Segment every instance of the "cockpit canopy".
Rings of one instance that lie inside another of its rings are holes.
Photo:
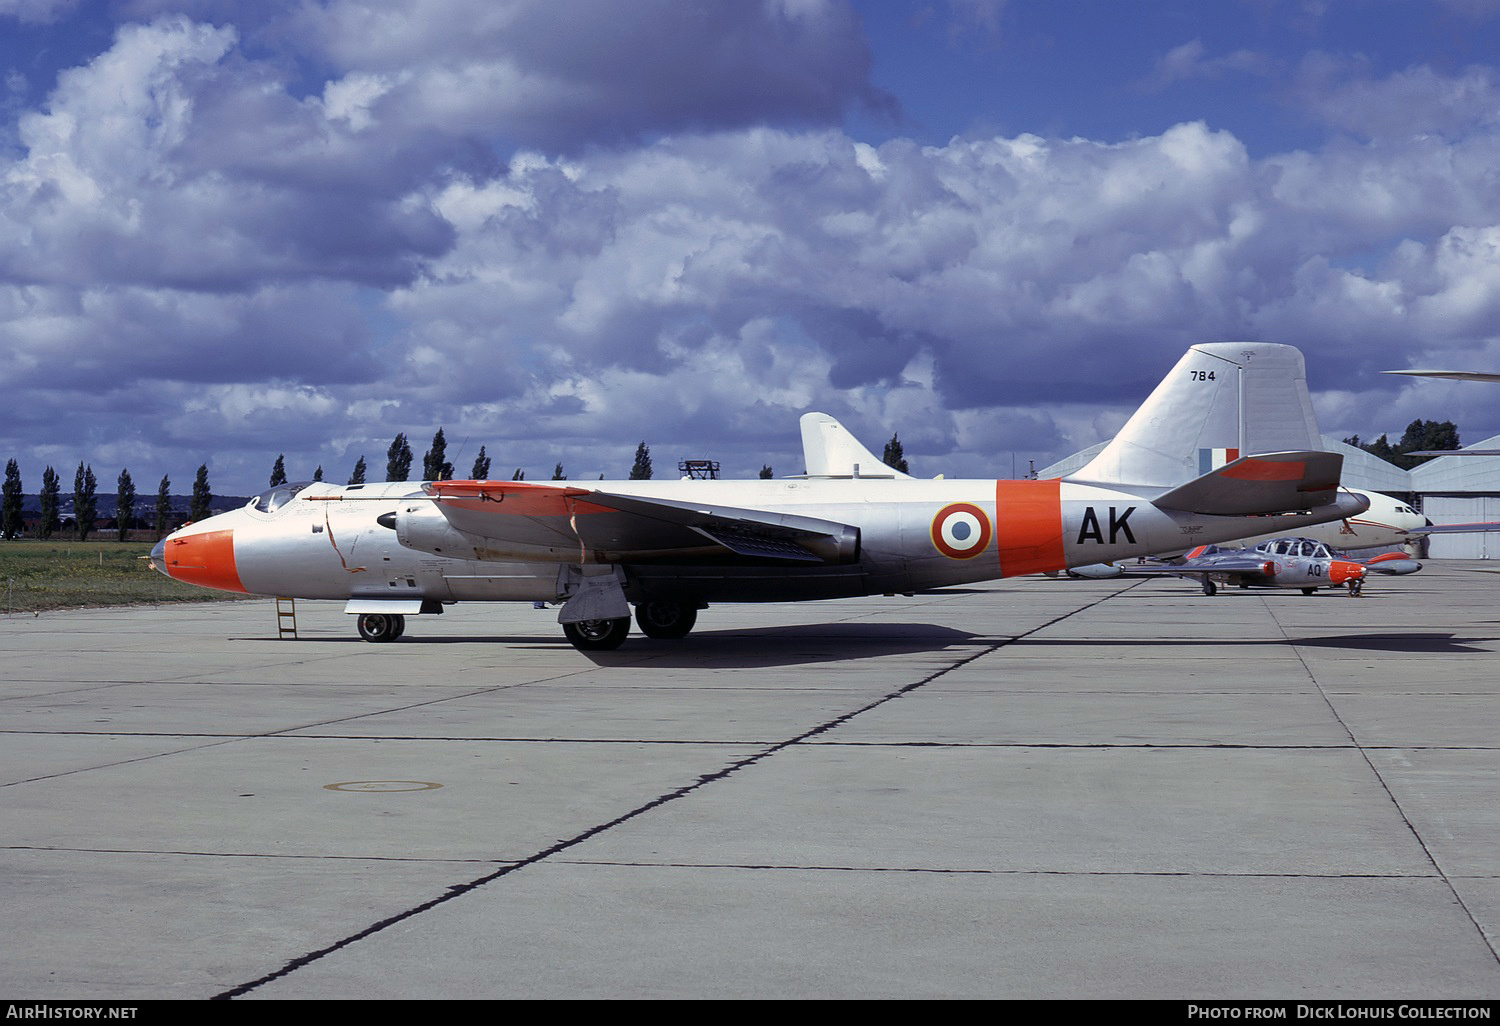
[[[1281,538],[1263,542],[1256,546],[1257,551],[1272,555],[1320,558],[1331,558],[1331,553],[1327,546],[1323,543],[1308,538]]]
[[[300,492],[313,482],[296,482],[282,484],[269,489],[254,498],[249,504],[251,508],[263,513],[273,513],[293,499]]]

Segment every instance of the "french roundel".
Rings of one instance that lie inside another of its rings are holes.
[[[991,539],[992,529],[986,514],[977,506],[966,503],[955,503],[944,507],[934,518],[931,529],[931,535],[934,546],[942,553],[950,558],[963,559],[974,557],[986,549]]]

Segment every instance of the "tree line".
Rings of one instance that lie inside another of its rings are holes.
[[[75,471],[73,493],[74,529],[80,542],[95,531],[98,519],[98,481],[91,466],[81,461]],[[14,457],[7,462],[0,504],[0,539],[19,538],[25,529],[23,483],[18,462]],[[61,530],[62,479],[50,464],[43,470],[36,536],[47,540]],[[117,477],[115,531],[122,542],[139,512],[144,520],[145,509],[127,467]],[[448,459],[445,432],[440,426],[423,458],[422,480],[448,480],[454,477],[454,466]],[[408,481],[415,456],[405,432],[397,434],[387,450],[386,482]],[[163,475],[156,494],[152,527],[158,539],[180,524],[172,509],[169,476]],[[186,521],[195,522],[210,516],[212,497],[206,464],[197,469]],[[650,480],[654,471],[649,447],[643,439],[638,445],[628,479]],[[883,453],[884,463],[905,473],[908,468],[898,436],[894,434]],[[490,480],[492,461],[482,444],[471,467],[471,479]],[[276,456],[268,482],[272,488],[288,483],[284,453]],[[354,465],[348,485],[366,484],[368,466],[363,454]],[[551,480],[568,480],[562,462],[556,463]],[[773,477],[772,467],[764,464],[758,476],[764,480]],[[525,481],[524,469],[517,467],[511,479]],[[324,480],[322,465],[316,468],[313,481]]]
[[[1423,451],[1451,451],[1461,448],[1458,430],[1452,421],[1437,422],[1417,419],[1408,426],[1399,442],[1392,445],[1385,433],[1371,443],[1362,443],[1360,437],[1356,435],[1342,439],[1345,443],[1364,450],[1404,469],[1410,469],[1436,457],[1428,456],[1413,456],[1408,454]]]
[[[92,466],[80,461],[75,473],[72,493],[74,528],[78,540],[84,541],[95,531],[98,519],[98,481]],[[0,538],[13,539],[21,536],[25,528],[23,505],[23,484],[18,461],[13,458],[7,461],[3,485],[0,489]],[[37,538],[49,539],[63,529],[60,513],[62,498],[62,479],[54,468],[48,464],[43,471],[39,495],[40,513],[35,529]],[[115,529],[119,540],[124,541],[133,521],[146,515],[130,471],[125,467],[117,478]],[[177,526],[180,519],[171,508],[170,477],[164,474],[160,482],[155,501],[153,527],[158,539]],[[210,516],[212,497],[206,464],[199,467],[195,478],[187,516],[190,522]]]

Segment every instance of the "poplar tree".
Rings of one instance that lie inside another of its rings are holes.
[[[279,454],[275,461],[269,480],[269,487],[275,487],[287,483],[287,476],[284,465],[284,454]]]
[[[897,433],[892,438],[885,446],[882,459],[884,464],[902,473],[907,473],[909,469],[907,461],[904,456],[904,450]]]
[[[482,445],[472,467],[471,480],[487,480],[490,474],[491,460],[487,455],[485,447]]]
[[[60,526],[59,516],[60,500],[60,477],[50,465],[44,470],[40,495],[41,519],[39,526],[39,538],[48,539]]]
[[[518,467],[514,473],[512,480],[515,481],[525,481],[525,473],[523,469]]]
[[[75,474],[74,505],[76,528],[79,540],[83,542],[94,529],[94,523],[97,518],[97,479],[91,467],[80,462]]]
[[[413,456],[412,451],[404,433],[398,433],[388,450],[387,475],[385,479],[389,482],[403,482],[408,480]]]
[[[154,530],[158,539],[164,537],[168,529],[171,510],[170,481],[168,476],[164,475],[160,482],[156,498]]]
[[[446,441],[443,429],[440,427],[435,434],[430,449],[424,454],[423,479],[431,481],[453,479],[453,465],[446,461]]]
[[[123,468],[117,480],[116,514],[117,524],[117,539],[123,542],[134,514],[137,492],[128,468]]]
[[[3,488],[3,502],[0,502],[0,537],[11,539],[19,537],[23,528],[22,511],[22,483],[18,463],[13,457],[7,463]]]
[[[355,465],[352,473],[348,481],[349,485],[365,484],[367,468],[365,459],[362,454],[358,459]]]
[[[759,476],[760,479],[773,479],[773,472],[771,466],[763,464]]]
[[[649,480],[652,476],[652,463],[649,449],[643,439],[637,448],[633,465],[629,474],[629,480]]]
[[[556,465],[552,480],[567,480],[562,463],[559,461]]]
[[[189,515],[191,521],[196,522],[207,518],[211,512],[212,494],[210,489],[206,464],[202,464],[198,469],[195,478],[190,502]]]

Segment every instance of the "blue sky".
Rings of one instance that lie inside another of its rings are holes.
[[[1398,433],[1414,418],[1453,418],[1467,443],[1500,432],[1498,406],[1482,385],[1381,377],[1384,368],[1500,368],[1500,14],[1483,0],[566,0],[304,0],[0,0],[0,409],[0,457],[16,457],[32,492],[45,465],[185,483],[204,461],[218,492],[256,492],[281,452],[292,475],[344,479],[361,454],[378,474],[392,436],[404,431],[420,453],[440,425],[461,473],[482,444],[497,468],[544,478],[560,460],[573,478],[623,477],[642,438],[663,468],[684,457],[715,456],[735,475],[800,472],[796,417],[813,408],[841,417],[872,446],[899,432],[917,473],[988,477],[1047,463],[1107,437],[1190,343],[1223,338],[1264,338],[1302,347],[1322,427],[1332,435]]]
[[[1191,0],[1159,3],[1100,0],[1046,0],[964,4],[865,2],[857,3],[873,50],[872,81],[898,98],[908,121],[900,130],[925,143],[941,144],[954,135],[1031,133],[1113,140],[1160,133],[1178,122],[1201,120],[1236,134],[1254,157],[1319,144],[1327,137],[1326,125],[1300,108],[1299,72],[1312,54],[1346,65],[1347,72],[1382,78],[1419,65],[1451,76],[1500,52],[1500,19],[1486,0],[1450,4],[1412,0],[1263,0]],[[888,134],[887,126],[872,126],[871,139]]]

